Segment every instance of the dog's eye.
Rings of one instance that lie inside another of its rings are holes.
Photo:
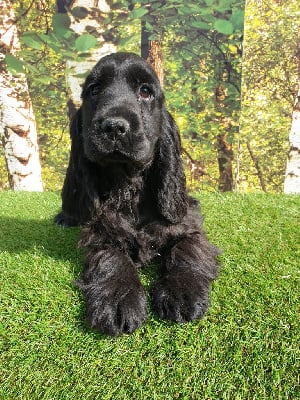
[[[145,85],[142,85],[139,89],[139,96],[142,98],[147,100],[151,98],[152,94],[152,91],[149,86],[144,84]]]
[[[99,85],[93,84],[95,85],[91,85],[89,88],[89,92],[91,96],[91,97],[95,97],[98,96],[99,92],[100,94],[100,89],[101,89]]]

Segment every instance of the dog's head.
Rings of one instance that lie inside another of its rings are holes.
[[[157,75],[148,63],[136,55],[129,53],[115,53],[103,58],[97,63],[84,83],[82,95],[82,105],[75,115],[71,127],[72,151],[74,163],[80,165],[80,157],[91,162],[90,168],[95,164],[99,166],[122,165],[124,172],[133,167],[133,171],[142,171],[148,168],[148,177],[153,193],[156,193],[158,207],[162,215],[169,221],[174,223],[180,221],[186,212],[187,204],[184,173],[182,168],[180,139],[178,129],[172,117],[165,108],[164,97]]]
[[[83,100],[81,110],[82,136],[85,156],[91,161],[100,164],[112,162],[117,163],[128,162],[137,164],[141,167],[147,165],[152,160],[156,143],[160,135],[163,103],[163,95],[158,78],[150,65],[138,56],[128,53],[116,53],[102,58],[95,66],[87,78],[84,85],[82,95]]]

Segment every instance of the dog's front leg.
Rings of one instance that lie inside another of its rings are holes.
[[[152,286],[152,297],[154,305],[160,317],[178,322],[185,322],[202,318],[209,306],[209,293],[211,281],[217,277],[218,264],[216,258],[218,250],[208,242],[204,232],[197,232],[188,234],[166,248],[162,263],[162,277]]]
[[[146,298],[144,290],[141,284],[135,267],[131,260],[124,254],[120,251],[109,246],[102,248],[91,248],[86,255],[85,266],[81,281],[77,284],[82,290],[84,294],[86,302],[87,318],[91,326],[104,333],[114,336],[123,333],[131,333],[140,326],[146,320]]]

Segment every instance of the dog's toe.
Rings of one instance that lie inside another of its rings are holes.
[[[172,320],[178,322],[187,322],[193,320],[197,320],[203,317],[209,306],[209,290],[206,283],[196,279],[187,279],[187,276],[179,274],[174,275],[170,274],[162,278],[153,285],[151,292],[154,306],[159,316],[164,319]]]
[[[130,334],[140,327],[147,317],[146,298],[145,293],[142,287],[136,288],[128,288],[126,290],[121,290],[113,291],[102,286],[101,288],[98,287],[93,289],[85,287],[83,290],[86,295],[87,320],[92,327],[103,333],[113,336],[117,336],[123,333],[127,333]]]

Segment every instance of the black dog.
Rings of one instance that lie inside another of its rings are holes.
[[[161,254],[161,277],[153,286],[151,291],[153,303],[160,317],[179,322],[184,322],[202,318],[208,307],[210,283],[217,276],[218,264],[216,258],[218,250],[209,243],[201,226],[202,222],[196,201],[187,196],[181,157],[181,147],[178,129],[174,121],[165,108],[164,96],[157,77],[150,65],[136,55],[127,53],[117,53],[102,58],[93,69],[84,84],[82,95],[83,102],[71,125],[72,149],[62,194],[62,212],[56,216],[56,223],[65,226],[84,225],[79,244],[86,249],[85,267],[80,284],[86,299],[87,317],[92,326],[105,333],[117,335],[123,332],[131,333],[146,320],[146,297],[138,275],[137,268],[147,263],[155,257]]]

